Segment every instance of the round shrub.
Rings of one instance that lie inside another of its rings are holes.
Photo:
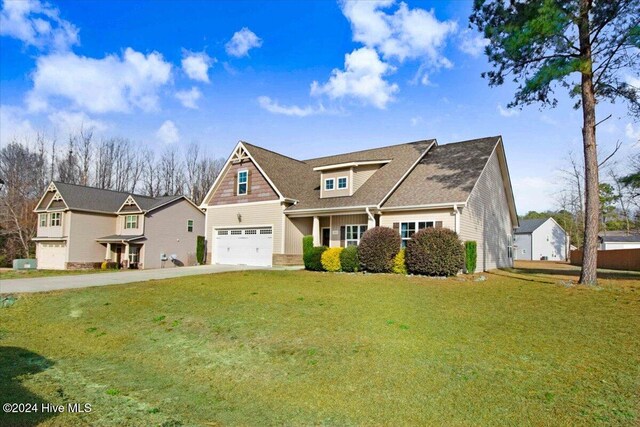
[[[358,250],[357,246],[348,246],[344,248],[340,254],[340,262],[342,271],[347,272],[357,272],[359,267]]]
[[[341,271],[340,255],[344,248],[338,247],[334,247],[328,249],[322,253],[321,258],[321,262],[323,267],[325,271],[334,272]]]
[[[358,255],[361,267],[365,270],[372,272],[390,272],[393,265],[393,260],[399,251],[401,244],[401,239],[399,234],[391,228],[385,227],[375,227],[366,231],[362,236],[358,250]]]
[[[412,273],[436,276],[451,276],[455,275],[464,267],[465,253],[463,245],[454,231],[444,228],[428,228],[415,233],[407,243],[406,254],[406,262],[408,270]]]
[[[393,263],[392,272],[396,274],[400,274],[405,275],[407,274],[407,269],[405,261],[405,253],[406,251],[403,247],[398,253],[395,257],[394,256]]]
[[[322,255],[328,248],[324,246],[315,247],[311,248],[305,256],[304,263],[305,261],[305,268],[309,270],[316,271],[322,271],[324,270],[321,259],[322,259]]]

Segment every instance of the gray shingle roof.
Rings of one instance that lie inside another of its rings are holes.
[[[600,233],[598,237],[601,241],[608,242],[622,242],[631,243],[640,242],[640,233],[636,232],[632,232],[628,234],[626,231],[607,231],[605,236],[605,233]]]
[[[540,219],[525,219],[519,221],[520,225],[515,232],[515,234],[529,234],[536,230],[539,227],[550,218],[542,218]]]
[[[157,207],[181,198],[185,196],[164,196],[156,198],[128,193],[102,189],[91,187],[54,181],[55,185],[69,209],[85,210],[109,213],[116,213],[130,194],[142,210],[149,211]]]
[[[433,147],[383,205],[386,207],[397,207],[415,205],[425,205],[443,203],[460,203],[465,202],[483,170],[500,137],[497,136],[442,145]]]

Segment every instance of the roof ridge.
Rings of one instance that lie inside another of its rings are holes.
[[[304,164],[305,164],[305,162],[301,160],[285,155],[269,149],[244,141],[239,141],[243,144],[245,144],[251,147],[254,147],[285,158]]]
[[[485,140],[497,138],[502,138],[502,135],[493,135],[495,136],[490,136],[484,137],[465,140],[446,143],[441,145],[438,145],[438,147],[442,147],[460,144],[471,143],[476,142],[481,140]]]
[[[149,199],[156,200],[162,197],[171,197],[169,196],[159,196],[157,197],[140,194],[130,192],[113,190],[111,189],[105,189],[97,187],[85,185],[70,183],[62,182],[64,181],[53,180],[52,182],[55,184],[60,184],[97,190],[102,191],[114,193],[136,197],[148,198]]]
[[[423,143],[430,143],[437,140],[434,138],[430,138],[432,139],[427,139],[408,142],[383,146],[379,147],[364,149],[355,151],[339,153],[330,155],[313,158],[311,158],[304,160],[305,163],[310,161],[314,161],[331,157],[342,156],[370,151],[396,147],[407,145]]]

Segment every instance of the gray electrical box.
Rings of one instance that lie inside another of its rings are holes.
[[[13,269],[16,270],[33,270],[37,269],[37,260],[35,259],[14,259],[13,262]]]

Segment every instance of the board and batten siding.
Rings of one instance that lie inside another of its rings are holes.
[[[368,221],[368,218],[366,214],[351,214],[349,215],[335,215],[330,217],[331,230],[330,235],[330,247],[339,247],[341,242],[340,237],[340,227],[348,225],[367,225]]]
[[[392,228],[394,223],[425,221],[442,222],[442,227],[455,230],[455,219],[452,209],[436,209],[432,210],[420,210],[410,211],[384,212],[380,217],[380,226]]]
[[[80,263],[95,262],[100,262],[104,260],[106,251],[105,246],[97,242],[96,239],[102,237],[114,234],[116,229],[116,221],[117,217],[113,215],[92,213],[74,212],[69,212],[69,223],[70,229],[68,243],[68,257],[67,262],[76,262]]]
[[[312,229],[313,221],[312,217],[294,218],[287,218],[285,220],[285,254],[300,255],[303,253],[302,246],[302,238],[306,235],[312,235]]]
[[[466,206],[461,209],[460,238],[464,241],[473,240],[477,242],[477,271],[483,271],[498,268],[512,266],[512,261],[508,256],[509,237],[513,232],[514,225],[512,221],[497,151],[494,151],[470,195]]]
[[[184,199],[180,199],[167,205],[147,213],[145,220],[145,240],[133,243],[144,243],[142,256],[143,268],[148,269],[163,267],[160,257],[163,253],[168,256],[175,254],[178,260],[185,265],[195,265],[196,259],[197,235],[204,235],[204,224],[205,220],[203,212]],[[188,220],[193,220],[193,232],[188,232]],[[171,260],[165,262],[164,267],[175,267]]]
[[[280,201],[276,201],[243,205],[239,204],[207,208],[207,225],[206,236],[207,244],[208,262],[211,263],[213,259],[213,243],[215,240],[214,229],[225,228],[248,228],[258,226],[273,226],[273,254],[282,254],[283,231],[284,216],[283,207]],[[237,219],[240,214],[241,220]]]

